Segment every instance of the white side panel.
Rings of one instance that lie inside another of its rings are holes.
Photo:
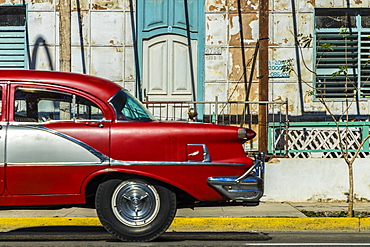
[[[5,161],[5,148],[6,132],[7,126],[5,124],[1,124],[0,127],[0,167],[1,167],[0,169],[2,169]]]
[[[12,164],[48,163],[61,165],[74,163],[81,164],[97,164],[103,162],[82,143],[73,142],[75,140],[66,138],[42,129],[37,129],[32,127],[16,126],[8,126],[7,137],[6,163],[11,165]]]

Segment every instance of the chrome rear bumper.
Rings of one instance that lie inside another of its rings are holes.
[[[264,158],[265,154],[261,152],[255,157],[255,161],[252,167],[240,177],[211,177],[207,179],[207,182],[213,187],[231,200],[240,200],[248,202],[258,202],[263,195],[264,191],[264,184],[263,180],[264,174]]]

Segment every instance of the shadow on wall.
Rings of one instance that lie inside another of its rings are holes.
[[[34,48],[30,57],[29,65],[29,69],[34,70],[36,69],[37,56],[38,50],[40,47],[44,47],[47,57],[48,65],[49,63],[50,70],[54,70],[50,52],[48,46],[45,41],[42,37],[38,37],[34,45]]]
[[[40,47],[44,47],[46,54],[47,58],[47,62],[49,66],[50,70],[54,71],[54,68],[49,48],[45,40],[42,36],[39,36],[36,41],[34,45],[34,49],[32,52],[32,54],[28,53],[29,54],[29,69],[34,70],[36,69],[37,61],[37,54]],[[80,4],[80,0],[77,0],[77,7],[79,34],[79,38],[81,50],[82,64],[82,70],[83,74],[86,74],[86,66],[84,49],[84,45],[82,27],[82,20]],[[28,38],[28,32],[27,35],[27,42],[29,45]]]

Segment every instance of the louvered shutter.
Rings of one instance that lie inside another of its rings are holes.
[[[27,63],[26,56],[27,52],[26,39],[26,6],[21,5],[19,6],[6,6],[0,7],[0,69],[27,69]]]
[[[352,8],[350,9],[344,8],[342,9],[316,9],[315,12],[315,73],[315,96],[330,99],[343,99],[347,98],[358,99],[370,98],[370,8]]]
[[[321,32],[317,35],[316,44],[317,49],[316,54],[316,95],[326,98],[352,98],[356,96],[357,89],[358,65],[358,37],[357,33],[344,33],[346,32],[339,33]],[[329,46],[325,46],[326,43]],[[343,73],[338,73],[340,71]]]

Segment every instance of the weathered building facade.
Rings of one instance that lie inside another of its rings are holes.
[[[220,100],[245,100],[245,78],[249,79],[252,69],[253,73],[250,100],[258,100],[258,88],[256,84],[259,74],[256,66],[252,68],[252,62],[258,40],[259,1],[215,0],[198,1],[188,0],[186,9],[183,1],[175,0],[136,0],[100,1],[96,0],[82,1],[72,1],[72,71],[104,77],[115,81],[132,90],[139,90],[153,99],[173,98],[175,100],[213,100],[215,96],[219,96]],[[332,19],[349,14],[354,18],[362,13],[354,10],[360,8],[365,10],[370,7],[369,1],[306,1],[288,0],[284,1],[269,1],[269,57],[270,81],[269,94],[271,100],[289,100],[289,114],[300,115],[304,112],[315,112],[324,110],[320,104],[316,104],[312,92],[315,88],[313,71],[318,54],[314,53],[315,44],[311,44],[310,48],[299,50],[296,45],[298,35],[315,37],[315,31],[319,28],[317,19],[329,10],[348,8],[353,9],[342,13],[332,13]],[[27,52],[27,59],[25,67],[30,69],[59,70],[59,1],[16,1],[2,0],[1,5],[3,13],[6,7],[24,5],[26,9],[25,23]],[[288,59],[293,59],[296,73],[281,73],[281,65]],[[361,113],[367,114],[368,101],[364,100],[359,108]],[[13,23],[2,21],[1,30],[12,28]],[[344,27],[346,20],[338,23],[335,28]],[[344,98],[335,96],[330,96],[331,101]],[[247,64],[246,78],[244,68],[243,61]],[[193,69],[193,77],[186,74]]]
[[[262,74],[258,72],[259,12],[259,0],[204,0],[73,0],[71,8],[72,13],[71,22],[72,71],[99,76],[115,81],[135,93],[141,100],[158,101],[214,101],[216,96],[218,101],[258,101],[260,91],[258,81]],[[369,0],[333,1],[269,0],[268,48],[269,78],[268,100],[278,102],[288,100],[288,108],[279,109],[280,113],[289,115],[289,121],[331,121],[330,115],[317,97],[324,96],[333,115],[339,116],[348,113],[352,119],[366,119],[370,111],[367,67],[369,54],[368,35],[368,15],[370,4]],[[20,1],[1,0],[0,19],[0,68],[19,67],[42,70],[60,70],[59,14],[59,1],[43,0]],[[293,65],[294,71],[282,71],[288,60]],[[310,44],[303,48],[306,43],[296,44],[308,37]],[[323,49],[321,40],[334,45]],[[24,10],[12,11],[11,7],[18,7]],[[334,79],[331,75],[342,70]],[[340,65],[348,65],[345,70]]]

